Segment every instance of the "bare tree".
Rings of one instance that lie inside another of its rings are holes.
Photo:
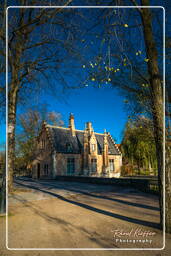
[[[24,93],[32,95],[36,90],[45,89],[53,73],[53,78],[56,80],[60,65],[69,55],[74,55],[74,43],[78,30],[78,25],[73,22],[74,16],[71,10],[66,10],[66,12],[61,8],[10,8],[8,11],[8,182],[9,192],[13,187],[13,173],[15,162],[15,141],[16,115],[17,107]],[[5,14],[5,9],[1,9],[1,23],[3,25],[0,31],[1,41],[1,46],[5,47],[5,30],[4,26]],[[67,5],[72,1],[55,1],[55,5]],[[21,0],[16,3],[23,6],[27,4],[27,0]],[[30,1],[30,5],[33,6],[40,2],[36,1]],[[1,47],[1,58],[4,59],[5,53]],[[57,90],[57,85],[50,89]],[[4,70],[4,66],[2,66],[2,73]],[[43,79],[44,83],[39,84]],[[2,90],[4,93],[4,87],[2,86]],[[6,7],[5,5],[0,7]]]
[[[110,9],[106,10],[102,17],[104,29],[102,43],[105,46],[100,48],[99,55],[94,58],[92,65],[92,69],[89,73],[89,79],[94,82],[110,84],[122,90],[122,94],[125,94],[130,99],[139,107],[137,112],[139,113],[143,111],[152,118],[153,122],[156,151],[158,167],[158,181],[160,194],[159,198],[161,227],[163,226],[163,191],[164,187],[163,180],[164,175],[163,148],[163,140],[164,136],[163,131],[163,106],[163,96],[162,65],[158,65],[163,62],[163,52],[162,27],[160,23],[162,15],[162,11],[152,10],[149,8],[144,8],[138,7],[132,10]],[[170,195],[166,196],[167,206],[166,212],[170,211],[171,207],[169,199]],[[150,6],[150,0],[141,0],[141,6]],[[130,1],[133,5],[138,6],[138,1]],[[168,220],[166,230],[170,230],[169,225],[170,220]],[[154,32],[153,22],[157,24]],[[96,66],[97,64],[97,71],[95,71]]]
[[[32,165],[32,160],[36,159],[37,149],[37,138],[41,129],[42,125],[44,121],[53,125],[63,126],[64,124],[63,120],[62,119],[62,115],[58,112],[53,111],[49,113],[45,105],[43,108],[38,106],[33,106],[35,107],[30,108],[25,112],[19,115],[17,119],[19,119],[18,123],[19,131],[16,136],[16,143],[15,164],[15,171],[14,169],[15,174],[25,174],[26,170]]]

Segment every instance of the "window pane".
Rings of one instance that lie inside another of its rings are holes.
[[[92,172],[96,172],[97,170],[97,159],[91,159],[91,170]]]
[[[70,174],[74,173],[75,169],[75,159],[73,158],[68,158],[67,161],[67,173]]]
[[[109,165],[110,171],[114,171],[114,159],[109,159]]]
[[[95,144],[92,144],[92,150],[94,153],[95,149]]]

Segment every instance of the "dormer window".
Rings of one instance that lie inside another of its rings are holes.
[[[66,150],[68,153],[72,152],[72,147],[70,143],[67,143],[66,146]]]

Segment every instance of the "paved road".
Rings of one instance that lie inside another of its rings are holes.
[[[15,186],[16,188],[25,189],[29,192],[27,194],[25,190],[25,195],[27,198],[27,200],[37,200],[49,197],[52,197],[53,195],[47,192],[54,192],[58,194],[59,195],[74,195],[85,194],[90,196],[91,195],[86,193],[105,193],[114,192],[115,197],[116,196],[123,195],[127,197],[134,195],[132,194],[140,195],[146,198],[148,197],[148,195],[144,193],[140,192],[133,188],[125,188],[117,186],[111,185],[97,185],[88,183],[84,183],[67,181],[45,180],[37,180],[26,178],[19,178],[15,180]],[[156,202],[158,197],[154,196],[150,196],[150,198],[154,198]],[[11,202],[15,201],[13,196],[9,197],[13,200]]]
[[[158,248],[162,247],[162,232],[158,229],[159,217],[158,198],[154,195],[145,194],[134,189],[105,185],[86,184],[86,183],[46,180],[16,179],[16,186],[21,190],[9,196],[9,210],[11,214],[9,218],[9,248],[36,248],[34,247],[48,248],[130,248],[134,247],[139,248]],[[147,235],[143,235],[146,230]]]

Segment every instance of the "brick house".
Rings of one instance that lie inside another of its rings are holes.
[[[104,132],[104,134],[94,132],[91,122],[87,122],[85,130],[79,130],[75,129],[74,117],[71,113],[69,120],[69,127],[67,128],[56,126],[49,125],[44,122],[40,133],[38,139],[38,147],[32,167],[32,178],[54,178],[59,175],[76,175],[104,177],[118,177],[120,176],[122,161],[122,157],[121,153],[118,148],[111,136],[110,133]]]

